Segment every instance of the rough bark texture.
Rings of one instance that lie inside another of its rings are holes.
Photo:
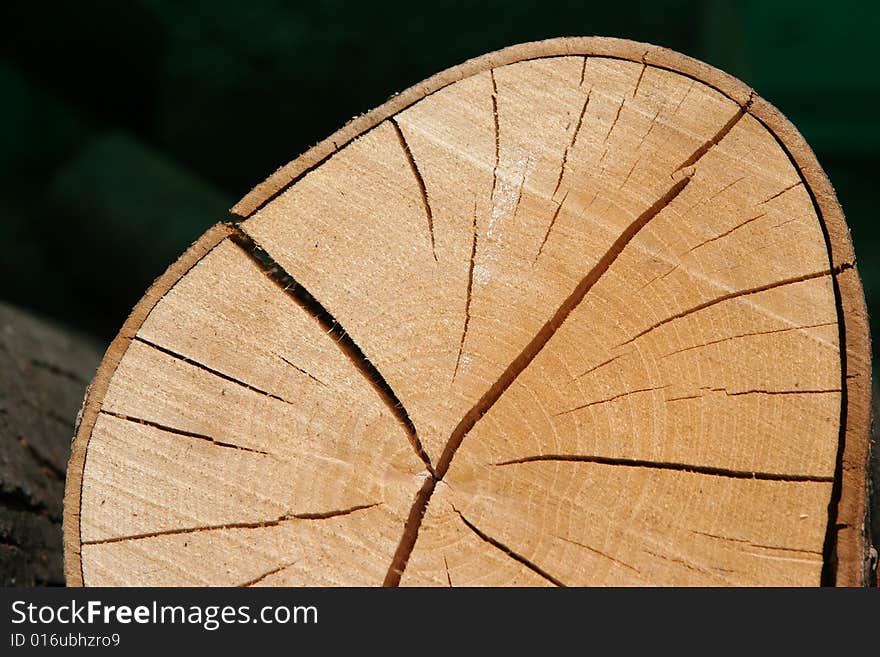
[[[65,472],[77,416],[87,384],[96,370],[101,355],[95,346],[10,306],[0,303],[0,584],[7,586],[64,585],[61,524]]]
[[[868,575],[873,575],[875,585],[880,586],[880,568],[878,568],[878,557],[877,546],[880,546],[880,422],[876,421],[880,413],[880,386],[875,385],[873,389],[872,420],[872,435],[869,492],[869,500],[871,537],[874,550],[869,561],[869,566],[875,570]]]

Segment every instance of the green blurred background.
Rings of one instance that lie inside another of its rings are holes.
[[[880,309],[880,235],[874,213],[880,158],[880,77],[874,58],[880,12],[877,3],[709,0],[598,2],[517,1],[351,2],[315,0],[308,2],[177,2],[170,0],[132,2],[100,1],[69,3],[4,3],[0,49],[0,230],[3,245],[0,298],[55,319],[69,328],[108,341],[152,280],[254,184],[356,115],[382,103],[389,95],[468,58],[517,42],[567,35],[613,35],[663,45],[704,60],[744,80],[781,109],[803,131],[835,185],[849,221],[870,306]]]

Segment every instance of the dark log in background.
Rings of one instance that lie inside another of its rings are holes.
[[[65,473],[75,421],[87,385],[96,370],[100,357],[98,348],[91,341],[74,337],[42,320],[0,303],[0,585],[9,586],[63,585],[61,520]]]
[[[873,406],[872,443],[870,471],[870,502],[869,507],[872,536],[872,542],[875,548],[880,545],[880,422],[878,418],[880,414],[880,387],[876,383],[876,376],[873,392]],[[876,583],[880,587],[880,569],[878,569]],[[875,560],[879,558],[875,555]]]

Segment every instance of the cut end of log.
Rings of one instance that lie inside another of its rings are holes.
[[[148,292],[113,343],[90,390],[70,461],[65,504],[66,576],[71,585],[354,585],[358,586],[865,585],[869,548],[864,527],[871,373],[865,306],[844,218],[829,182],[798,132],[747,86],[706,65],[661,48],[614,39],[586,38],[525,44],[490,54],[430,78],[350,124],[269,178],[233,208],[240,220],[211,229]]]

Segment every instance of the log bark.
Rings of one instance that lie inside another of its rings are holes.
[[[64,585],[61,524],[65,472],[76,418],[87,383],[94,376],[100,357],[97,348],[87,340],[78,338],[39,319],[0,302],[0,586]]]
[[[869,464],[869,520],[868,525],[870,529],[869,538],[869,582],[873,574],[874,585],[880,586],[880,569],[878,569],[878,556],[877,547],[880,543],[880,423],[876,420],[880,412],[880,388],[875,380],[873,387],[873,396],[870,451]]]
[[[209,230],[148,292],[111,346],[89,395],[72,454],[65,507],[66,577],[73,585],[865,585],[868,551],[866,516],[870,360],[864,302],[847,228],[830,184],[801,136],[774,108],[741,83],[710,67],[659,47],[590,37],[526,44],[478,58],[427,80],[356,120],[260,184],[234,208],[236,222]]]

